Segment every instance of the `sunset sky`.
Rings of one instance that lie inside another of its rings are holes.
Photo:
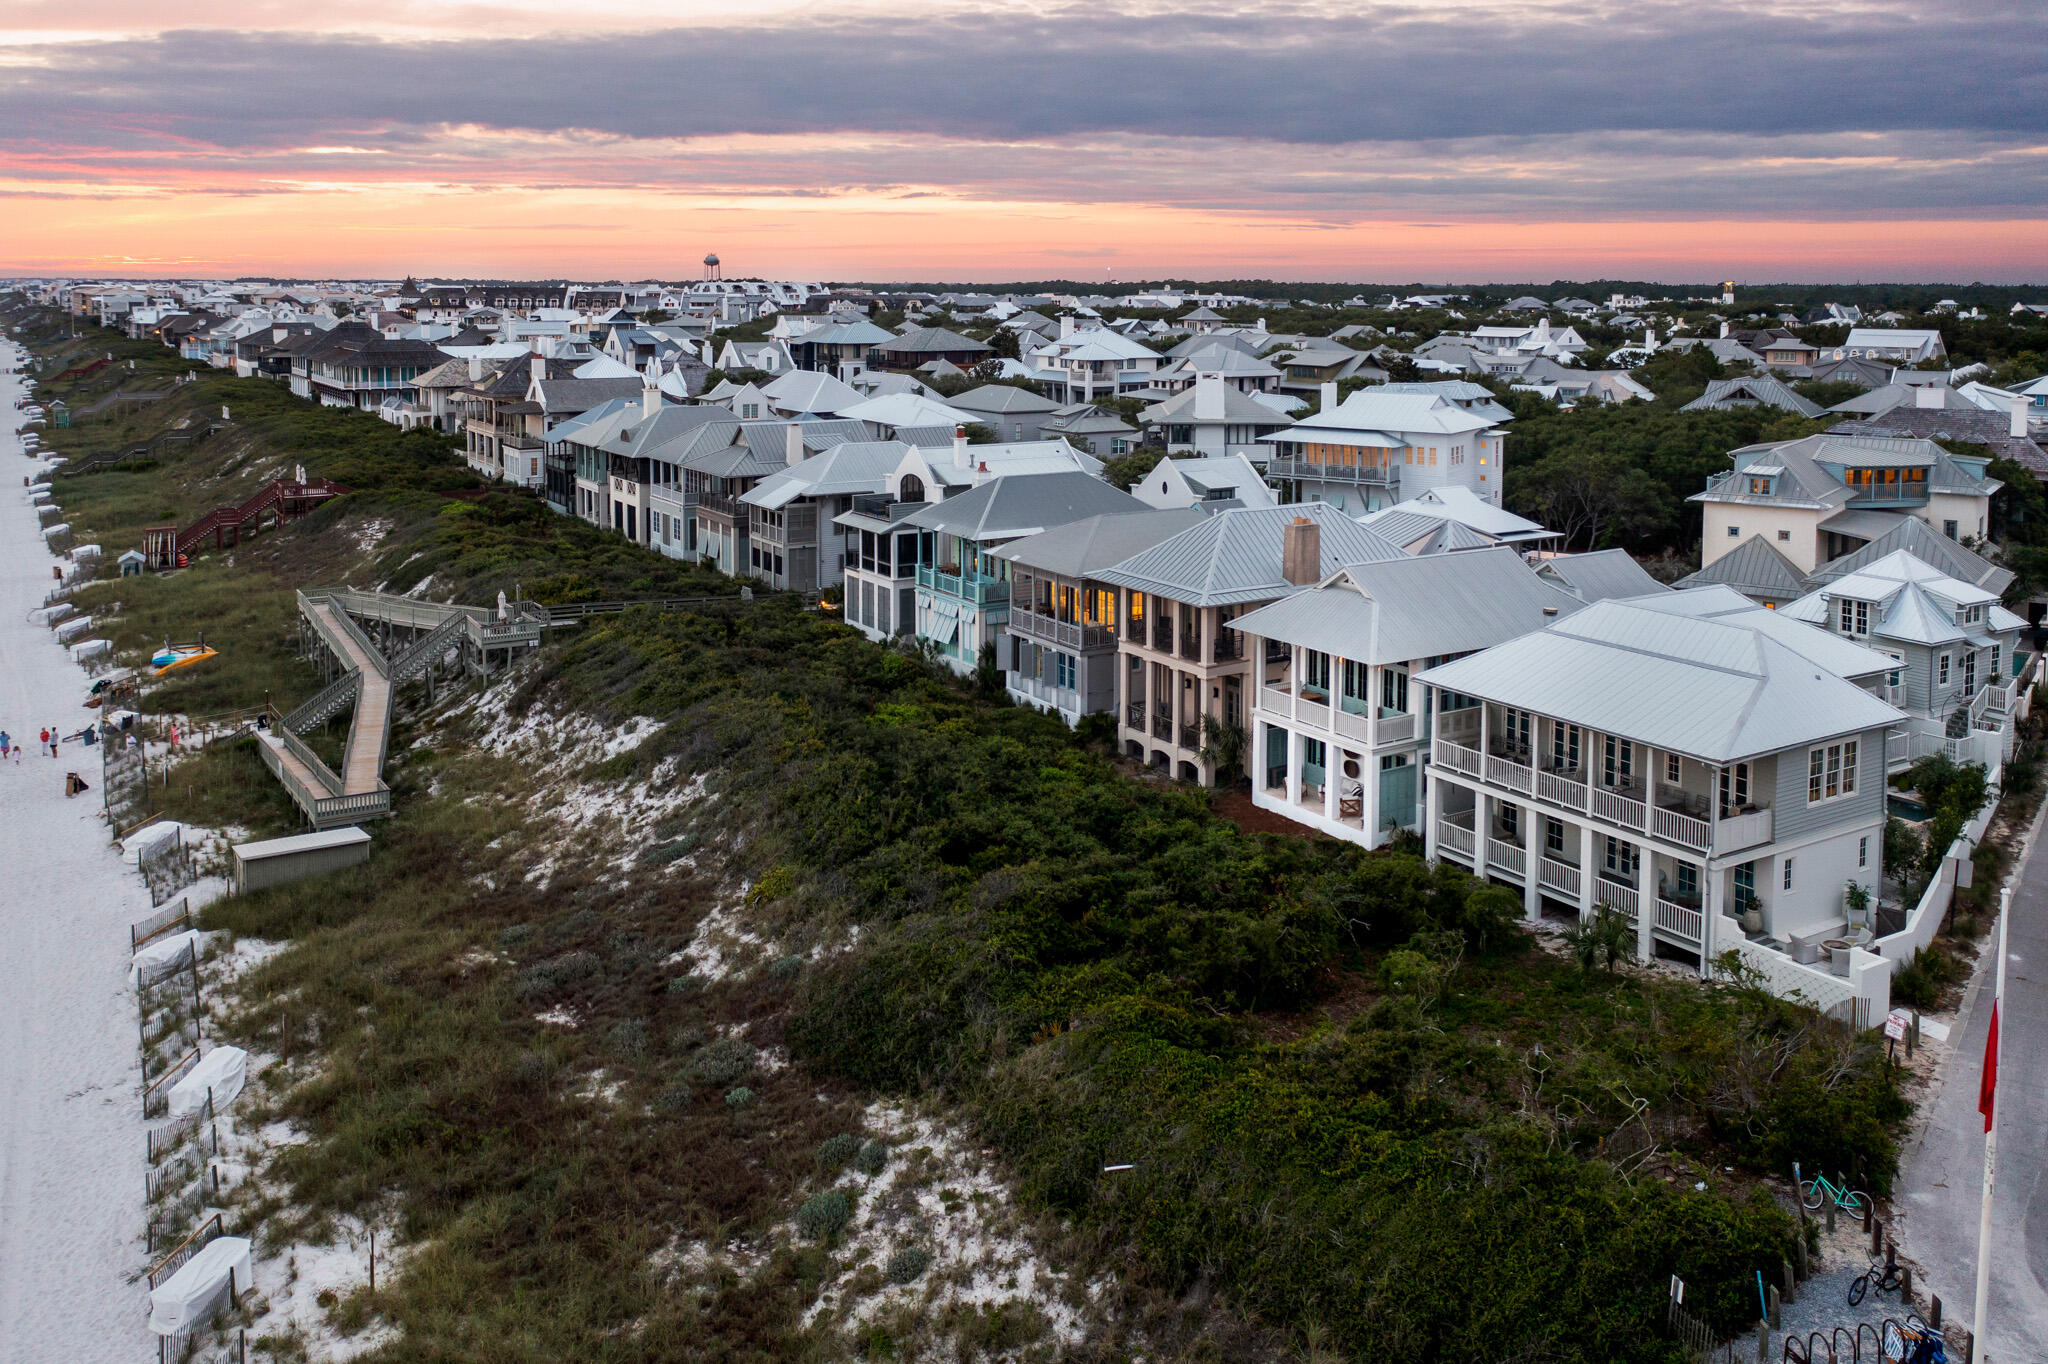
[[[709,249],[735,274],[842,279],[1139,279],[1163,275],[1363,280],[1647,279],[2048,281],[2048,0],[1436,0],[1430,4],[1245,0],[1234,5],[931,3],[573,3],[362,0],[353,6],[163,0],[27,0],[0,8],[0,274],[689,277]]]

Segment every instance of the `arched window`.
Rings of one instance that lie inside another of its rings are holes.
[[[899,500],[905,502],[922,502],[926,500],[925,489],[921,479],[915,475],[907,475],[902,479],[899,489]]]

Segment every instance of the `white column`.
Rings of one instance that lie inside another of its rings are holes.
[[[1717,920],[1720,915],[1723,896],[1721,882],[1725,872],[1708,859],[1702,859],[1702,907],[1700,957],[1700,974],[1704,978],[1710,975],[1713,957]],[[1717,814],[1718,800],[1717,793],[1710,801]]]
[[[1525,920],[1533,922],[1541,918],[1539,863],[1545,844],[1545,821],[1547,816],[1539,814],[1533,805],[1523,805],[1521,819],[1525,851],[1523,896]]]
[[[1297,729],[1289,728],[1287,732],[1287,753],[1286,776],[1284,789],[1287,802],[1292,805],[1299,803],[1301,786],[1302,737]]]
[[[1426,856],[1433,860],[1438,856],[1438,824],[1441,817],[1442,793],[1442,781],[1432,778],[1426,781],[1426,790],[1424,795],[1423,828]]]
[[[1656,906],[1654,853],[1646,842],[1636,842],[1639,858],[1637,880],[1638,909],[1637,926],[1637,947],[1639,958],[1646,961],[1654,955],[1652,930]]]

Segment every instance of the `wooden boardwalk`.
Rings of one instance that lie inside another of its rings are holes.
[[[390,702],[390,687],[384,658],[364,649],[340,619],[341,609],[328,599],[321,599],[307,603],[307,612],[328,628],[326,632],[343,648],[345,666],[359,671],[361,679],[342,768],[343,794],[351,795],[372,792],[381,787],[381,767]]]

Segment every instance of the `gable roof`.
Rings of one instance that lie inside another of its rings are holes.
[[[1403,550],[1326,503],[1313,502],[1269,508],[1234,508],[1206,517],[1203,522],[1099,575],[1106,582],[1202,607],[1260,601],[1294,593],[1300,586],[1287,581],[1281,566],[1284,529],[1298,518],[1314,520],[1320,528],[1321,577],[1341,566],[1407,557]]]
[[[2009,570],[1992,563],[1957,542],[1947,538],[1916,517],[1902,516],[1892,529],[1853,552],[1821,565],[1808,579],[1809,586],[1823,584],[1860,570],[1902,549],[1950,577],[2001,595],[2016,576]]]
[[[1679,582],[1680,589],[1720,585],[1727,586],[1749,597],[1791,601],[1805,591],[1805,579],[1800,569],[1759,534],[1752,534],[1733,549]]]
[[[1539,576],[1557,583],[1582,601],[1589,603],[1605,599],[1651,596],[1670,591],[1668,586],[1657,581],[1624,549],[1611,549],[1584,553],[1555,555],[1542,560],[1536,567]]]
[[[1277,430],[1289,425],[1290,419],[1284,414],[1233,387],[1224,386],[1219,392],[1204,394],[1197,384],[1141,410],[1141,421],[1163,424],[1208,424],[1255,425]],[[1213,416],[1199,415],[1198,408],[1206,401],[1213,401],[1219,398],[1221,402],[1221,411]]]
[[[2026,622],[1998,604],[1996,593],[1950,576],[1904,550],[1892,552],[1830,582],[1783,608],[1785,615],[1825,626],[1829,619],[1831,597],[1843,597],[1878,604],[1878,619],[1870,629],[1873,636],[1909,643],[1932,644],[1962,641],[1971,637],[1971,629],[1956,622],[1955,613],[1959,607],[1986,607],[1986,618],[1975,633],[2019,630]]]
[[[1001,475],[943,502],[930,504],[902,519],[903,525],[958,535],[977,542],[1014,539],[1095,515],[1151,510],[1137,499],[1085,472],[1063,472]]]
[[[1726,588],[1705,588],[1652,598],[1600,601],[1543,629],[1420,674],[1423,683],[1530,710],[1713,763],[1724,763],[1896,723],[1903,714],[1848,679],[1894,667],[1891,659],[1755,605]],[[1828,665],[1852,667],[1848,676]]]
[[[1297,439],[1319,432],[1368,433],[1391,435],[1408,433],[1461,434],[1487,429],[1497,424],[1488,418],[1466,411],[1439,394],[1386,393],[1383,389],[1369,388],[1355,392],[1331,409],[1306,417],[1285,432],[1261,438],[1270,441]]]
[[[1745,401],[1793,412],[1803,417],[1812,418],[1821,415],[1823,410],[1819,405],[1794,392],[1781,381],[1773,377],[1760,375],[1710,381],[1705,391],[1700,397],[1681,407],[1680,411],[1726,410],[1744,405]]]
[[[1358,662],[1386,664],[1483,649],[1545,625],[1549,621],[1583,608],[1584,603],[1556,586],[1543,582],[1512,549],[1496,546],[1465,553],[1348,565],[1318,586],[1269,603],[1228,622],[1229,628],[1316,649]]]
[[[866,401],[865,396],[832,375],[817,371],[792,370],[761,386],[761,391],[776,407],[793,412],[835,414],[844,408]]]
[[[938,327],[917,327],[876,346],[877,351],[890,354],[939,354],[959,352],[991,353],[993,348],[985,343],[947,329]]]
[[[1016,540],[994,551],[995,557],[1062,576],[1080,579],[1113,566],[1198,523],[1204,514],[1192,509],[1150,510],[1096,515]]]
[[[948,404],[963,411],[1005,414],[1056,411],[1059,406],[1054,400],[1015,385],[1005,384],[985,384],[945,399]]]
[[[842,441],[796,465],[771,473],[739,497],[740,501],[770,509],[779,508],[802,497],[823,497],[881,493],[908,447],[897,441]]]

